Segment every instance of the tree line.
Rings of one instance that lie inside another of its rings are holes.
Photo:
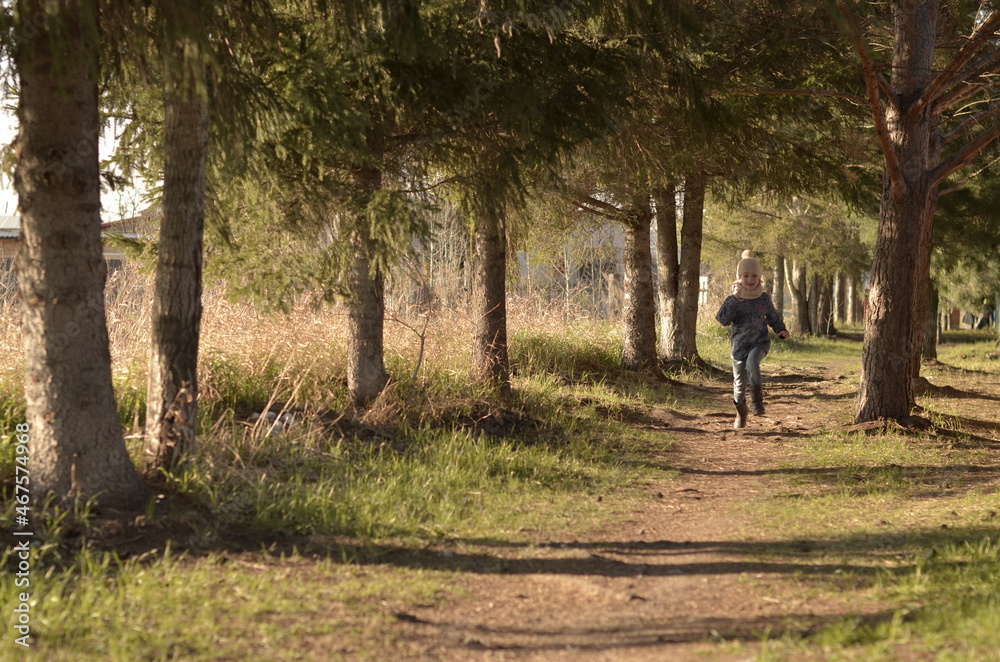
[[[831,306],[832,276],[871,273],[856,420],[908,417],[913,409],[932,291],[930,279],[938,201],[963,194],[971,207],[991,197],[986,180],[1000,127],[993,88],[1000,65],[999,14],[981,3],[899,0],[879,6],[859,3],[599,0],[313,0],[141,0],[19,0],[0,9],[4,53],[12,62],[19,128],[11,160],[24,233],[18,268],[35,498],[98,497],[103,506],[132,509],[147,498],[146,477],[177,468],[196,441],[198,348],[203,274],[209,268],[278,305],[302,290],[345,301],[349,311],[348,385],[359,408],[371,402],[389,382],[382,347],[387,271],[417,240],[430,238],[432,211],[447,205],[467,224],[474,333],[470,349],[476,377],[502,391],[510,388],[505,307],[509,250],[554,208],[562,224],[598,217],[621,223],[625,233],[623,366],[659,373],[663,359],[698,364],[695,329],[707,199],[743,212],[720,241],[761,251],[788,281],[796,306]],[[126,452],[112,393],[100,231],[100,188],[134,177],[155,183],[162,211],[156,255],[145,443],[139,468]],[[873,258],[859,248],[857,216],[878,217]],[[975,217],[987,237],[997,235],[988,214],[952,213],[944,227],[961,236],[963,219]],[[113,164],[98,162],[101,132],[119,130]],[[650,224],[657,227],[657,292],[653,288]],[[952,251],[951,263],[974,261],[977,250]]]

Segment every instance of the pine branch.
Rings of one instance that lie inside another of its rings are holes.
[[[1000,136],[1000,123],[993,125],[989,130],[981,132],[975,139],[970,141],[931,171],[931,185],[936,187],[949,176],[958,170],[972,162],[977,155],[988,145]]]
[[[864,42],[854,16],[847,4],[846,0],[838,0],[837,5],[847,24],[850,38],[860,61],[866,88],[866,99],[872,115],[875,131],[880,142],[886,163],[886,169],[894,181],[898,179],[900,165],[889,134],[885,109],[879,92],[885,94],[893,105],[898,105],[895,94],[884,78],[877,72],[867,46]]]
[[[975,114],[965,119],[956,127],[951,130],[942,137],[943,144],[948,144],[961,137],[968,134],[972,126],[979,125],[983,125],[1000,115],[1000,100],[990,100],[988,109],[980,113]]]
[[[1000,161],[1000,157],[999,157],[992,160],[985,166],[963,178],[961,181],[939,192],[939,196],[943,196],[957,191],[962,189],[973,179],[977,177],[981,174],[988,168]]]
[[[862,106],[868,106],[868,100],[864,97],[858,95],[840,92],[823,90],[804,90],[777,88],[772,89],[750,88],[740,88],[736,89],[730,89],[726,91],[733,94],[760,95],[806,96],[836,98],[846,100],[855,105]]]
[[[620,209],[612,204],[601,201],[591,196],[573,196],[573,201],[579,206],[587,211],[618,222],[624,212]]]
[[[996,37],[995,33],[1000,24],[1000,12],[995,11],[981,23],[947,66],[940,72],[926,89],[919,100],[910,109],[910,115],[922,112],[927,105],[933,104],[940,108],[947,107],[948,103],[942,103],[949,95],[945,94],[946,90],[960,88],[963,82],[974,76],[992,72],[1000,62],[996,54],[986,56],[970,67],[965,67],[985,44]],[[938,97],[942,97],[942,102],[938,102]]]

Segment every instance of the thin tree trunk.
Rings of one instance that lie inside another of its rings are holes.
[[[817,335],[822,335],[831,336],[835,334],[835,328],[833,322],[833,309],[832,282],[830,278],[817,277],[816,282],[817,314]]]
[[[363,215],[359,216],[350,236],[353,252],[353,257],[348,276],[349,297],[348,302],[348,335],[347,372],[349,393],[355,405],[362,407],[372,402],[384,389],[389,379],[384,363],[384,338],[385,298],[384,275],[373,263],[375,244],[371,236],[371,229]],[[354,174],[356,186],[369,198],[382,187],[382,172],[373,166],[357,168]],[[369,136],[369,146],[377,153],[381,153],[381,143],[377,136]]]
[[[939,336],[938,312],[939,304],[939,292],[937,287],[932,284],[929,290],[929,298],[927,312],[925,316],[925,327],[922,350],[922,358],[928,360],[937,359],[937,347]]]
[[[677,229],[677,211],[675,186],[655,192],[657,235],[657,266],[658,272],[657,287],[660,321],[660,354],[669,360],[680,359],[680,353],[677,340],[678,332],[678,324],[676,310],[679,282],[679,271]]]
[[[847,323],[847,299],[848,293],[847,278],[843,271],[838,271],[836,275],[834,292],[835,290],[834,302],[835,300],[835,321],[842,323]]]
[[[792,334],[798,336],[812,334],[812,329],[809,318],[807,293],[808,289],[807,269],[805,265],[797,260],[793,260],[791,271],[792,276],[788,283],[792,296],[792,318],[790,322],[790,330]]]
[[[351,238],[354,254],[348,278],[349,297],[348,304],[348,351],[347,372],[349,393],[354,404],[361,408],[373,401],[384,390],[389,378],[384,366],[384,278],[379,269],[373,268],[371,258],[373,247],[366,228],[355,228]]]
[[[861,280],[859,276],[855,275],[848,279],[847,317],[851,325],[855,325],[863,320],[861,298]]]
[[[652,215],[648,199],[637,201],[633,207],[633,213],[627,215],[625,222],[624,261],[623,366],[627,369],[640,371],[657,368],[655,307],[652,280],[652,265],[650,227]]]
[[[473,307],[476,323],[473,343],[473,363],[477,378],[480,382],[493,384],[505,391],[509,389],[509,359],[507,342],[506,295],[506,236],[504,218],[500,212],[487,212],[476,216],[474,233],[475,255],[472,279]]]
[[[16,47],[15,60],[19,78],[17,158],[14,183],[19,196],[22,224],[22,246],[17,258],[18,283],[22,304],[22,329],[25,371],[24,382],[31,463],[31,494],[37,503],[51,495],[60,503],[96,498],[99,507],[129,510],[142,506],[149,493],[127,453],[114,399],[103,290],[107,270],[102,256],[98,151],[97,20],[97,0],[58,3],[57,12],[44,23],[15,26]],[[27,0],[18,5],[22,22],[46,15],[46,1]],[[58,26],[59,36],[52,38],[50,26]]]
[[[160,228],[151,330],[151,344],[143,467],[147,474],[174,469],[194,446],[198,397],[197,372],[201,314],[203,236],[209,120],[208,103],[194,92],[167,88],[164,95],[165,132],[163,215]]]
[[[819,310],[820,294],[822,287],[822,278],[817,274],[813,272],[811,276],[808,280],[809,284],[808,288],[807,303],[809,322],[812,333],[819,335],[824,333],[820,323]]]
[[[771,293],[774,305],[779,314],[783,316],[785,301],[785,286],[786,282],[785,263],[785,259],[783,255],[778,255],[775,262],[775,266],[773,272],[773,287]]]
[[[678,329],[677,340],[677,353],[683,361],[691,363],[699,361],[696,339],[700,286],[700,274],[706,180],[704,173],[697,173],[686,177],[683,202],[683,220],[681,232],[681,245],[680,268],[676,317]]]

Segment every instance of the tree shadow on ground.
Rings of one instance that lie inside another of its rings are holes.
[[[975,527],[927,528],[902,534],[897,531],[826,537],[748,541],[704,540],[700,541],[644,540],[580,541],[516,541],[488,538],[451,538],[420,547],[401,543],[365,544],[334,536],[292,537],[270,546],[266,553],[276,556],[294,554],[362,565],[387,565],[412,569],[504,575],[562,575],[619,577],[677,576],[698,577],[747,574],[758,575],[794,575],[804,582],[811,578],[838,584],[846,579],[855,585],[867,586],[880,575],[908,575],[921,566],[934,549],[995,538],[996,527],[984,525]],[[943,567],[965,567],[966,561],[935,561]],[[830,561],[831,556],[844,559],[838,562]]]
[[[804,611],[773,616],[755,616],[744,618],[719,617],[671,619],[645,619],[641,625],[614,626],[599,628],[592,627],[572,629],[517,627],[496,627],[438,620],[428,621],[405,614],[396,614],[397,619],[451,630],[465,635],[461,638],[466,647],[477,650],[529,654],[542,654],[548,651],[557,654],[575,650],[578,654],[608,652],[620,649],[647,648],[676,644],[735,642],[757,644],[764,638],[771,639],[806,637],[825,626],[841,620],[840,616],[823,616]],[[854,618],[856,627],[873,626],[891,621],[895,615],[895,611],[886,610]],[[542,643],[530,644],[504,641],[511,636],[533,640],[542,639]],[[665,659],[670,659],[670,651],[664,651]],[[642,600],[641,596],[634,596],[632,600]]]

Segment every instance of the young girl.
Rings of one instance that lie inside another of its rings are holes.
[[[745,427],[748,410],[746,400],[746,391],[749,384],[751,412],[756,416],[764,413],[760,363],[770,350],[769,325],[781,340],[790,336],[784,325],[780,313],[776,310],[768,293],[764,292],[761,280],[761,266],[748,250],[743,253],[737,268],[737,279],[733,286],[733,294],[724,301],[716,316],[717,321],[724,326],[731,326],[731,353],[734,382],[734,401],[737,411],[734,428],[739,429]]]

